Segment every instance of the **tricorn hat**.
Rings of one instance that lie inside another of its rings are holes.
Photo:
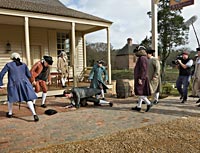
[[[135,53],[141,50],[147,51],[145,50],[147,49],[143,46],[137,46],[134,50],[133,52]]]
[[[104,60],[100,59],[102,60],[98,60],[97,63],[100,64],[104,64],[105,63]]]
[[[155,53],[155,50],[149,49],[145,52],[147,52],[147,54],[151,54]]]
[[[200,51],[200,47],[199,47],[195,49],[197,50],[195,51]]]
[[[52,57],[50,56],[43,56],[44,60],[50,65],[54,64],[53,63]]]
[[[49,109],[44,112],[46,115],[53,115],[57,113],[57,111],[52,109]]]

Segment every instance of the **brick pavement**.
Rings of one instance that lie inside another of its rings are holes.
[[[151,124],[169,121],[178,118],[192,116],[200,116],[199,106],[197,108],[195,103],[196,99],[190,98],[186,104],[181,104],[178,97],[170,97],[163,99],[161,99],[159,104],[154,106],[149,112],[145,113],[146,105],[143,105],[143,112],[136,112],[131,110],[131,107],[135,106],[136,102],[132,96],[126,99],[107,98],[114,103],[114,107],[105,106],[95,107],[91,104],[87,107],[75,111],[63,109],[63,107],[68,101],[61,97],[48,97],[48,108],[44,109],[37,106],[37,111],[39,115],[40,121],[35,123],[31,114],[24,103],[19,111],[17,105],[14,106],[15,118],[5,118],[5,113],[7,109],[6,105],[1,104],[0,109],[0,153],[20,153],[32,149],[46,147],[49,145],[60,144],[75,141],[93,139],[105,135],[132,128],[139,128]],[[56,109],[58,113],[51,116],[44,115],[44,111],[50,108]],[[39,101],[37,105],[40,105]]]

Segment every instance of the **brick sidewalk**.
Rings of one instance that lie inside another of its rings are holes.
[[[19,111],[17,105],[14,106],[15,118],[5,118],[5,113],[7,110],[7,105],[1,105],[0,110],[0,153],[20,153],[32,149],[46,147],[49,145],[59,144],[74,141],[91,139],[110,134],[115,132],[132,128],[137,128],[152,124],[169,121],[181,117],[196,116],[200,116],[200,108],[195,106],[195,99],[189,99],[186,104],[181,104],[178,97],[170,97],[160,100],[159,104],[154,106],[149,112],[145,113],[146,105],[143,105],[143,112],[136,112],[131,110],[136,104],[132,97],[126,98],[128,99],[107,98],[114,103],[114,107],[105,106],[95,107],[91,104],[87,107],[74,111],[67,110],[62,107],[68,102],[66,99],[59,97],[48,97],[48,108],[44,109],[37,106],[37,111],[39,115],[40,121],[35,123],[31,114],[24,103]],[[58,113],[51,116],[44,115],[44,111],[50,108],[56,109]],[[40,101],[36,104],[39,105]]]

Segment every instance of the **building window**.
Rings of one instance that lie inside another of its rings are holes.
[[[70,42],[69,33],[67,33],[57,32],[57,55],[58,55],[63,51],[67,54],[69,63],[68,64],[70,67]]]

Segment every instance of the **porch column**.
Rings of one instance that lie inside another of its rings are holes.
[[[158,38],[157,25],[158,27],[157,22],[157,5],[159,1],[160,0],[152,0],[151,2],[152,18],[152,49],[156,50],[155,51],[155,57],[158,57]]]
[[[25,17],[25,40],[26,54],[27,65],[30,69],[31,65],[30,50],[30,46],[29,33],[29,18],[27,17]]]
[[[73,75],[73,86],[76,87],[77,87],[77,81],[76,66],[77,66],[76,63],[77,60],[76,57],[75,42],[75,24],[76,23],[72,22],[72,27],[71,31],[72,35],[71,33],[72,47],[72,61]]]
[[[111,28],[107,27],[107,42],[108,56],[108,83],[111,84],[111,64],[110,51],[110,29]]]
[[[83,62],[84,68],[85,70],[87,68],[87,64],[86,53],[86,39],[84,34],[83,36],[83,55],[84,61],[83,59],[84,64]]]

